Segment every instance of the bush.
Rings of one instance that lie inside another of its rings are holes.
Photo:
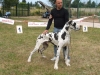
[[[41,12],[38,10],[34,11],[29,14],[32,16],[41,16]]]

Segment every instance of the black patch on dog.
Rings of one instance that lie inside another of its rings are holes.
[[[72,20],[67,23],[71,24],[72,22]]]
[[[69,27],[65,27],[65,28],[68,32]]]
[[[49,34],[50,37],[53,37],[51,36],[53,35]]]
[[[40,39],[44,37],[40,35],[38,39]]]
[[[54,33],[54,36],[55,40],[58,40],[58,36],[57,33]]]
[[[52,42],[49,42],[54,45],[56,45]]]
[[[75,23],[73,25],[76,29],[76,23]]]
[[[55,45],[52,41],[51,37],[50,39],[49,37],[49,42],[54,45]]]
[[[52,38],[49,38],[49,42],[54,45],[56,45],[52,42]]]
[[[65,40],[66,32],[64,32],[61,36],[62,39]]]
[[[51,40],[53,39],[49,38],[49,42],[53,41]]]
[[[67,48],[66,46],[62,48],[64,48],[65,51]]]

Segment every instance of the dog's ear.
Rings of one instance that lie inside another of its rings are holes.
[[[67,23],[70,24],[72,23],[72,20],[71,20]]]

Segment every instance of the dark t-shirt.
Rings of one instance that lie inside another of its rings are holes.
[[[57,29],[62,29],[66,22],[69,21],[69,15],[68,10],[67,10],[63,8],[62,8],[59,10],[58,10],[55,8],[51,10],[51,12],[52,18],[50,19],[49,19],[46,29],[47,31],[49,29],[52,23],[53,18],[54,19],[54,27],[59,28]]]

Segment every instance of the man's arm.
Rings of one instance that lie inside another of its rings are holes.
[[[53,18],[51,14],[50,14],[48,22],[46,29],[43,33],[44,34],[48,33],[48,31],[52,23]]]
[[[46,29],[47,30],[49,30],[52,23],[53,18],[51,14],[50,14],[48,22]]]
[[[69,21],[69,14],[68,10],[65,9],[65,23]]]

